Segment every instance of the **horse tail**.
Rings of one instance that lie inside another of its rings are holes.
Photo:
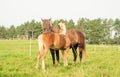
[[[43,38],[42,40],[43,36],[44,35],[39,35],[38,38],[38,40],[39,52],[42,51],[43,51],[44,47]]]
[[[80,44],[82,49],[83,55],[84,60],[86,57],[86,44],[85,37],[84,33],[83,33],[80,31],[78,31],[79,36],[80,40]]]

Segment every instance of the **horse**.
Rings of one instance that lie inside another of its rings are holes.
[[[50,49],[58,50],[62,50],[63,57],[64,61],[64,66],[67,66],[68,64],[68,53],[70,45],[70,41],[67,35],[63,34],[65,33],[61,31],[59,33],[51,32],[45,32],[38,36],[39,51],[37,58],[36,69],[38,69],[39,61],[39,60],[42,56],[42,69],[45,70],[45,61],[44,61],[46,57],[47,53],[49,50]],[[61,23],[59,24],[64,24],[62,23]]]
[[[84,34],[80,31],[75,29],[70,29],[72,30],[68,30],[66,33],[66,34],[69,38],[71,42],[70,48],[72,48],[73,53],[74,57],[73,61],[73,65],[75,65],[77,57],[77,50],[76,52],[77,48],[79,48],[79,52],[80,64],[81,64],[84,56],[85,59],[86,53],[86,47],[85,38]],[[51,30],[52,27],[53,33],[54,31],[55,33],[54,26],[56,26],[52,24],[51,19],[45,19],[43,20],[42,18],[43,27],[45,31]],[[55,62],[55,55],[54,51],[56,50],[53,50],[53,53],[51,53],[53,61],[53,65]],[[56,57],[60,57],[59,56],[58,52],[59,54],[59,50],[57,50],[58,53],[56,53]],[[59,59],[57,59],[57,62],[59,62]],[[58,25],[57,25],[58,27],[60,26]],[[52,26],[50,27],[48,26]],[[45,23],[46,22],[48,23]]]
[[[44,32],[56,32],[53,26],[51,25],[53,25],[51,21],[51,19],[41,19],[43,23],[42,22],[42,26],[44,30]],[[54,66],[55,64],[55,52],[57,56],[56,57],[57,61],[57,65],[60,65],[59,58],[59,50],[55,50],[51,48],[50,47],[50,52],[52,56],[53,64]],[[59,26],[58,26],[59,28],[61,27]],[[47,25],[46,26],[46,24],[47,24]]]

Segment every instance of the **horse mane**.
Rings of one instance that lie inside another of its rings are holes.
[[[66,28],[65,23],[61,22],[59,23],[58,24],[59,30],[59,34],[67,35],[66,34]]]

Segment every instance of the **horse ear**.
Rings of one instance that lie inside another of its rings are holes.
[[[60,24],[56,25],[60,30],[60,25],[58,25]]]
[[[42,18],[40,19],[43,21],[44,21]]]
[[[48,20],[51,21],[51,18]]]

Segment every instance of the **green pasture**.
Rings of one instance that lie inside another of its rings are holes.
[[[41,61],[40,59],[39,70],[36,70],[35,67],[36,62],[36,58],[38,51],[38,47],[37,40],[32,41],[31,46],[31,57],[30,54],[30,44],[29,40],[0,40],[0,77],[120,77],[120,46],[116,45],[87,45],[86,52],[86,58],[82,64],[83,65],[80,65],[79,58],[78,56],[76,64],[75,66],[72,65],[73,59],[73,55],[71,50],[69,50],[69,57],[68,63],[69,65],[65,67],[63,65],[62,55],[60,52],[60,61],[61,65],[59,66],[53,66],[51,57],[50,52],[47,55],[45,63],[46,65],[46,71],[42,71],[41,68]]]

